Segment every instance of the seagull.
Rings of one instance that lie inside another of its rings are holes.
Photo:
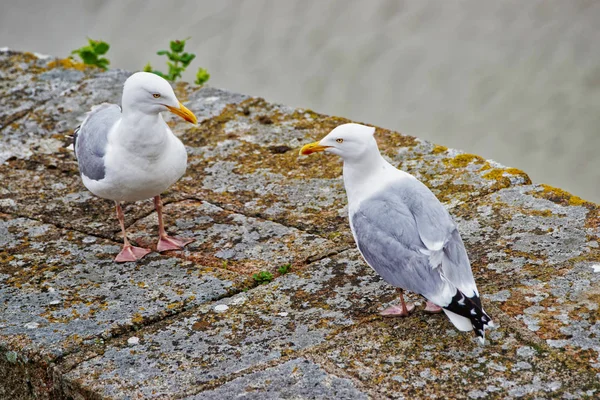
[[[114,201],[124,240],[123,248],[115,258],[116,262],[135,261],[145,256],[151,250],[131,245],[127,238],[121,202],[129,202],[153,198],[158,217],[159,233],[157,252],[180,249],[194,240],[168,236],[164,227],[160,194],[181,178],[186,171],[187,155],[184,145],[172,132],[161,116],[161,112],[169,111],[194,124],[198,122],[194,114],[178,101],[170,84],[164,79],[152,73],[139,72],[132,75],[125,81],[122,96],[122,108],[115,104],[104,103],[93,107],[79,127],[74,131],[74,149],[83,183],[88,190],[96,196]]]
[[[465,248],[456,225],[448,212],[431,191],[412,175],[394,167],[381,156],[374,136],[375,128],[355,123],[339,125],[320,141],[304,145],[300,151],[301,156],[323,151],[343,158],[343,178],[348,201],[348,211],[351,230],[358,248],[365,261],[388,283],[398,288],[418,293],[427,299],[427,309],[431,312],[442,310],[459,331],[473,331],[482,345],[485,340],[485,329],[495,327],[491,318],[484,312]],[[414,305],[407,305],[400,291],[401,305],[384,310],[383,315],[408,316]]]

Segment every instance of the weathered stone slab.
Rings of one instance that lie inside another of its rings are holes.
[[[0,346],[24,359],[54,359],[74,351],[87,344],[92,344],[188,308],[229,295],[240,290],[247,284],[246,279],[228,271],[208,267],[179,259],[150,254],[138,263],[114,264],[113,258],[120,248],[120,244],[95,237],[58,229],[53,226],[22,218],[3,217],[0,221],[0,301],[2,308],[0,315]]]
[[[308,260],[334,252],[335,248],[332,242],[315,235],[309,234],[271,221],[267,221],[231,212],[209,203],[190,200],[164,206],[165,219],[174,235],[194,238],[195,242],[190,244],[182,251],[169,252],[169,254],[209,266],[222,267],[236,272],[251,273],[266,270],[276,274],[279,267],[285,264],[292,264],[293,268],[305,265]],[[154,246],[157,239],[158,224],[156,212],[133,224],[130,230],[137,242],[146,247]],[[178,216],[173,222],[173,216]]]
[[[338,335],[325,349],[320,349],[313,357],[324,362],[329,362],[355,378],[385,398],[399,399],[430,398],[476,399],[481,398],[578,398],[595,397],[600,389],[600,385],[593,371],[580,363],[572,363],[565,357],[558,357],[550,350],[526,342],[508,326],[502,326],[488,335],[486,346],[477,346],[469,336],[456,331],[443,315],[429,316],[420,314],[410,318],[378,320]]]
[[[369,397],[355,387],[351,380],[326,373],[320,366],[302,358],[298,358],[277,366],[270,368],[235,379],[213,390],[205,391],[193,396],[186,398],[186,400],[230,400],[242,398],[248,400],[275,400],[291,398],[298,399],[365,400]]]
[[[484,297],[496,302],[500,308],[542,339],[549,345],[563,349],[575,359],[587,361],[600,373],[600,341],[597,336],[599,311],[598,306],[600,288],[599,209],[597,205],[589,203],[567,193],[545,185],[533,185],[503,189],[470,205],[455,209],[464,239],[472,261],[476,278]]]
[[[374,314],[387,302],[396,298],[396,291],[380,279],[360,259],[357,251],[352,250],[315,263],[305,270],[284,275],[271,283],[209,305],[201,306],[192,312],[183,314],[174,320],[151,329],[137,331],[140,343],[132,348],[124,339],[111,343],[104,351],[103,355],[83,362],[64,376],[72,390],[95,392],[104,396],[118,398],[146,396],[172,397],[177,393],[186,393],[215,380],[226,380],[229,375],[236,374],[326,342],[330,336],[341,329],[345,329]],[[223,313],[218,304],[229,306]]]
[[[520,280],[559,273],[564,268],[570,268],[577,262],[598,259],[598,206],[581,201],[577,204],[562,203],[552,195],[556,189],[543,185],[529,185],[504,189],[471,203],[462,205],[452,210],[469,253],[474,269],[482,284],[487,286],[489,291],[511,285]]]
[[[600,376],[598,308],[600,288],[599,207],[555,188],[530,184],[527,174],[478,157],[378,128],[376,134],[382,152],[394,164],[423,180],[448,208],[458,222],[486,308],[501,326],[481,349],[470,334],[457,332],[443,315],[429,316],[418,311],[405,320],[381,319],[376,312],[397,299],[396,292],[363,263],[353,245],[348,225],[339,157],[323,155],[298,157],[299,146],[321,138],[336,126],[349,121],[216,89],[177,83],[176,94],[200,119],[197,127],[167,113],[164,118],[187,146],[190,162],[186,176],[163,196],[169,233],[197,239],[183,251],[149,255],[142,262],[117,265],[111,261],[122,244],[112,202],[93,197],[81,184],[73,154],[65,149],[67,135],[81,122],[91,106],[105,101],[120,102],[121,85],[129,73],[85,68],[66,60],[42,59],[31,54],[0,51],[0,214],[0,263],[0,398],[247,398],[417,398],[425,396],[463,398],[577,398],[598,396]],[[151,200],[125,206],[130,235],[139,244],[155,246],[157,225]],[[291,271],[260,287],[246,274],[265,269],[272,271],[291,262]]]

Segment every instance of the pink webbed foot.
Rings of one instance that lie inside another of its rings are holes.
[[[426,304],[426,306],[424,310],[427,313],[433,314],[437,314],[442,312],[442,307],[440,307],[433,303],[429,301],[427,301]]]
[[[415,306],[413,303],[406,303],[404,308],[400,305],[391,306],[387,308],[380,312],[380,315],[386,317],[408,317],[413,310],[414,312]]]
[[[194,241],[196,239],[186,238],[181,238],[166,236],[160,237],[157,246],[157,251],[160,252],[171,250],[180,250],[188,244]]]
[[[116,257],[115,260],[117,262],[126,262],[135,261],[142,258],[146,255],[151,252],[151,250],[143,248],[132,246],[127,244]]]

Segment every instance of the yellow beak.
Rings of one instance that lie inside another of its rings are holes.
[[[307,155],[318,152],[322,152],[326,149],[330,147],[330,146],[321,146],[319,140],[318,142],[314,142],[303,146],[300,151],[299,155]]]
[[[172,107],[168,106],[166,106],[169,110],[171,112],[181,117],[185,120],[194,124],[198,123],[197,122],[197,119],[195,115],[187,108],[180,102],[179,103],[179,108]]]

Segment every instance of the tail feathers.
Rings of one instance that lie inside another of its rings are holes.
[[[481,308],[479,299],[466,297],[463,293],[457,290],[455,295],[447,306],[442,308],[451,321],[459,330],[464,331],[473,330],[482,345],[485,341],[485,328],[495,328],[495,325],[487,313]]]

